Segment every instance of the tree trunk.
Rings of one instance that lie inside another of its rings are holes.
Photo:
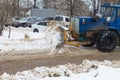
[[[11,34],[11,26],[9,26],[9,33],[8,38],[10,38]]]
[[[34,3],[33,8],[36,8],[36,1],[38,0],[34,0]]]
[[[95,16],[96,12],[96,0],[93,0],[93,16]]]
[[[2,34],[4,24],[4,20],[2,15],[0,18],[0,37]]]
[[[18,8],[17,12],[17,16],[19,16],[20,10],[19,4],[20,0],[17,0],[17,8]]]
[[[101,3],[100,0],[98,0],[97,11],[99,14],[100,12],[100,11],[101,5],[100,7]]]
[[[0,37],[2,34],[3,28],[0,24]]]
[[[70,16],[73,17],[73,5],[72,0],[70,0]]]

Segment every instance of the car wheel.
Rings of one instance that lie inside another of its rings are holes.
[[[18,25],[14,25],[15,29],[16,28],[20,27]]]
[[[28,26],[27,25],[26,22],[23,26],[24,28]]]
[[[35,32],[39,33],[39,30],[36,28],[32,31]]]
[[[27,27],[31,28],[33,26],[30,25]]]

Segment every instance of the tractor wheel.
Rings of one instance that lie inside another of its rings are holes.
[[[115,49],[115,48],[117,44],[117,36],[114,32],[108,31],[101,31],[103,32],[99,32],[101,33],[99,34],[96,42],[96,46],[99,51],[106,52],[110,52]]]

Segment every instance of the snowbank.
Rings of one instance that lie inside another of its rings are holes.
[[[118,79],[120,78],[119,73],[120,75],[120,68],[118,66],[120,66],[120,61],[110,62],[111,61],[106,61],[102,62],[94,61],[84,60],[82,64],[78,65],[73,64],[69,64],[53,67],[50,68],[46,67],[38,67],[32,70],[20,72],[18,72],[14,75],[12,75],[5,73],[4,74],[0,76],[0,80],[113,80]],[[76,68],[77,73],[74,71]],[[118,67],[119,68],[114,68],[117,67]],[[116,65],[117,63],[117,66]]]
[[[62,38],[60,36],[60,30],[57,28],[56,28],[49,26],[50,27],[46,27],[46,31],[43,32],[42,30],[40,33],[34,33],[30,30],[32,29],[26,28],[12,28],[11,31],[11,36],[12,37],[8,38],[9,30],[7,29],[3,31],[3,35],[1,36],[0,37],[0,52],[4,52],[17,51],[32,50],[36,49],[35,50],[39,49],[43,50],[41,49],[47,50],[54,51],[54,50],[59,43],[60,45]]]

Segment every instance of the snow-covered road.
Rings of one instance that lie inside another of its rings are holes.
[[[115,62],[105,61],[103,62],[93,61],[86,60],[82,62],[83,63],[79,65],[71,64],[61,65],[49,68],[47,67],[36,67],[35,69],[31,70],[24,71],[22,72],[18,72],[14,75],[12,75],[5,73],[4,74],[0,76],[0,80],[102,80],[100,79],[105,80],[113,80],[118,79],[120,78],[119,73],[120,75],[120,70],[119,65],[120,67],[120,61],[113,61]]]

